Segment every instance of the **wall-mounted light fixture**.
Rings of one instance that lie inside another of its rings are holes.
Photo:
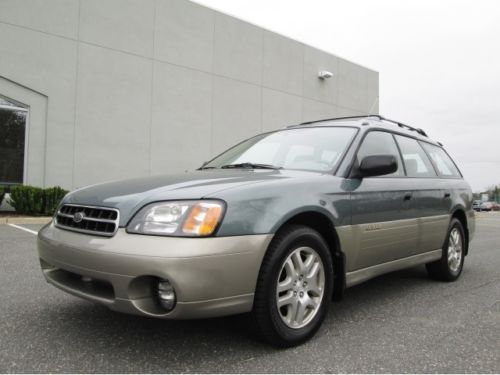
[[[333,73],[329,71],[319,71],[318,73],[318,77],[323,80],[324,79],[328,79],[333,77]]]

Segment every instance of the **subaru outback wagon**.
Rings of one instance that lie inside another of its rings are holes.
[[[320,327],[333,299],[340,299],[347,288],[384,273],[424,264],[432,278],[452,282],[460,276],[475,226],[471,189],[440,143],[430,140],[424,131],[377,116],[318,120],[259,135],[242,142],[190,173],[149,177],[106,183],[76,190],[63,199],[52,221],[39,232],[38,249],[43,274],[48,282],[73,295],[103,304],[116,311],[166,319],[204,318],[251,312],[257,333],[279,347],[296,345],[310,338]]]

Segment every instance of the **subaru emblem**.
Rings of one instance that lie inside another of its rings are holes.
[[[73,217],[73,221],[76,223],[80,223],[85,217],[85,213],[83,211],[75,213]]]

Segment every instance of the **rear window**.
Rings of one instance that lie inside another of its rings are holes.
[[[461,176],[459,171],[455,165],[452,160],[442,148],[425,142],[420,142],[429,155],[440,176],[447,177],[454,177],[459,178]]]

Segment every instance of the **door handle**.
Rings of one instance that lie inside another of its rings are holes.
[[[446,192],[444,195],[445,200],[446,198],[450,198],[451,196],[450,192]]]
[[[408,201],[411,200],[412,196],[412,193],[410,192],[408,192],[404,194],[404,201]]]

